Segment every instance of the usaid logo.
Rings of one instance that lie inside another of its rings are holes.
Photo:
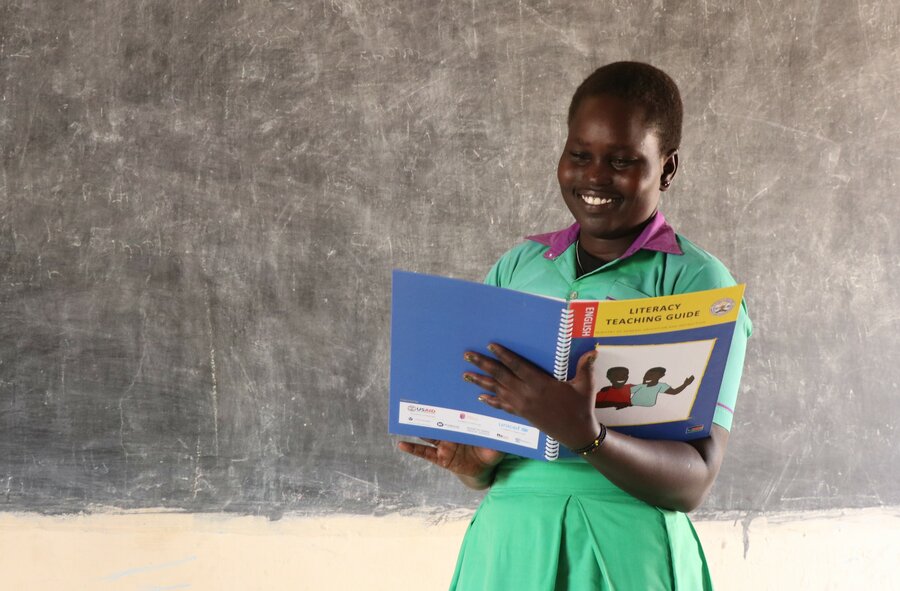
[[[408,412],[418,413],[435,414],[437,409],[420,406],[412,405],[408,405],[407,408]]]

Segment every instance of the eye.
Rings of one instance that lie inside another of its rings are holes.
[[[577,151],[572,151],[568,153],[572,159],[579,162],[586,162],[590,161],[591,157],[590,153]]]
[[[610,165],[617,170],[622,170],[627,168],[637,162],[637,159],[619,158],[612,158],[610,161]]]

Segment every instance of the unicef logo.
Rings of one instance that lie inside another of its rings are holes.
[[[710,311],[714,316],[722,316],[728,313],[734,308],[735,304],[734,300],[730,298],[724,298],[719,300],[712,304]]]

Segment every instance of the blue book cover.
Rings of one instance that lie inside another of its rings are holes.
[[[708,436],[743,291],[743,285],[675,296],[615,301],[567,301],[460,280],[395,270],[393,275],[389,431],[397,435],[445,440],[486,447],[532,459],[553,460],[573,454],[523,419],[477,401],[482,391],[462,380],[462,374],[473,369],[462,357],[467,350],[489,355],[487,344],[494,341],[520,354],[558,379],[571,379],[578,357],[593,348],[599,350],[593,373],[597,420],[622,433],[645,438],[687,440]]]

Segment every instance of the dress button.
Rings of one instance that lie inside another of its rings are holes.
[[[577,298],[578,294],[578,292],[576,291],[571,291],[569,295],[569,299],[573,299]]]

